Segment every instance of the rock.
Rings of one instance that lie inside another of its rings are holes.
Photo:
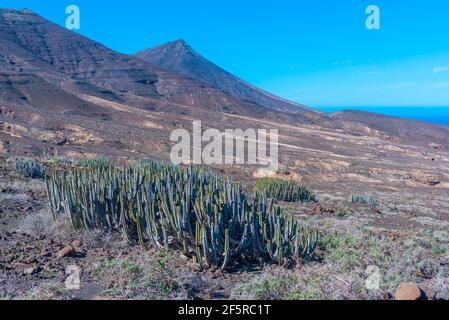
[[[41,269],[40,267],[31,267],[33,268],[26,269],[24,272],[24,274],[29,275],[33,275],[38,273],[42,270]]]
[[[51,252],[46,251],[42,251],[40,255],[41,258],[47,258],[52,256]]]
[[[415,283],[411,282],[405,282],[400,284],[396,290],[395,295],[395,300],[417,300],[421,299],[422,296],[420,288]]]
[[[424,285],[426,286],[421,286],[421,289],[424,295],[424,298],[428,300],[434,300],[437,294],[436,290],[431,286],[429,285]]]
[[[75,250],[71,245],[67,245],[56,254],[56,258],[62,258],[70,255],[74,253],[75,251]]]
[[[71,245],[75,250],[79,249],[82,245],[82,242],[79,240],[74,240]]]
[[[436,186],[442,183],[438,176],[426,175],[421,173],[417,173],[413,175],[412,174],[412,179],[414,179],[416,181],[428,186]]]
[[[22,206],[18,209],[22,212],[27,212],[32,210],[32,208],[33,207],[29,206],[24,207]]]
[[[26,257],[25,262],[28,264],[32,264],[36,262],[37,262],[37,258],[34,256],[32,256],[27,258]]]

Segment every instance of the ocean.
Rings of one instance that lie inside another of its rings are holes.
[[[449,125],[449,107],[352,107],[348,108],[340,107],[318,107],[314,109],[324,112],[335,112],[343,110],[357,110],[377,113],[392,116],[403,118],[428,122],[445,125]]]

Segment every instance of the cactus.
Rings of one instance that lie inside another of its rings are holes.
[[[44,179],[47,171],[47,167],[38,163],[35,160],[27,158],[19,158],[15,160],[14,165],[15,170],[23,176],[26,177],[36,179]]]
[[[112,166],[112,162],[110,159],[103,157],[98,157],[92,159],[86,158],[78,160],[78,164],[80,167],[91,168],[103,168],[101,169],[107,168]]]
[[[265,194],[270,198],[281,201],[292,202],[315,202],[316,200],[315,195],[311,191],[295,182],[290,180],[283,180],[271,178],[262,178],[257,180],[255,184],[255,192]]]
[[[358,195],[352,195],[351,199],[352,203],[363,204],[367,205],[376,206],[380,203],[379,202],[377,199],[372,198],[368,196]]]
[[[131,242],[139,243],[143,246],[166,247],[184,251],[184,255],[190,257],[203,268],[226,269],[231,264],[246,260],[270,259],[282,264],[289,260],[298,260],[312,256],[318,237],[308,230],[300,228],[298,222],[293,218],[284,216],[279,208],[267,203],[266,196],[257,194],[251,198],[244,192],[242,184],[222,179],[212,172],[196,167],[183,168],[162,162],[140,161],[121,168],[97,164],[86,170],[75,170],[67,172],[54,172],[47,182],[47,193],[54,215],[67,214],[73,226],[79,229],[109,229],[121,232],[124,238]]]

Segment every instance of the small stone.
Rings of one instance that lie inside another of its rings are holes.
[[[422,296],[420,288],[414,283],[412,282],[408,282],[404,283],[401,283],[396,290],[395,295],[395,300],[419,300]]]
[[[82,242],[79,240],[74,240],[71,245],[75,250],[79,249],[82,245]]]
[[[421,287],[422,291],[423,292],[426,299],[429,300],[434,300],[436,296],[437,292],[436,291],[432,286],[428,285]]]
[[[50,252],[46,251],[42,251],[40,255],[40,257],[44,258],[46,257],[50,257],[52,254]]]
[[[74,248],[70,245],[67,245],[56,254],[56,258],[62,258],[67,256],[75,252]]]
[[[185,255],[181,253],[180,256],[181,259],[187,261],[189,261],[191,259]]]
[[[26,257],[25,262],[28,264],[32,264],[36,262],[37,262],[37,258],[34,256],[32,256],[27,258]]]
[[[34,275],[40,272],[41,270],[41,268],[39,267],[33,267],[28,269],[27,269],[23,272],[27,275]]]

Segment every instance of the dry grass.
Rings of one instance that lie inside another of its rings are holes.
[[[169,256],[162,251],[152,255],[143,254],[138,257],[134,258],[129,257],[125,258],[117,258],[107,261],[102,261],[97,264],[93,271],[94,277],[106,288],[100,295],[105,297],[149,300],[172,299],[188,299],[188,293],[183,284],[178,278],[176,273],[170,267]]]
[[[292,299],[296,300],[341,299],[388,299],[400,283],[405,281],[424,282],[431,278],[449,278],[449,270],[441,265],[448,256],[449,252],[446,245],[437,241],[414,238],[406,238],[395,241],[382,236],[374,236],[362,230],[355,235],[349,234],[334,234],[324,239],[325,253],[323,261],[305,264],[294,270],[287,270],[280,268],[266,271],[259,275],[254,276],[248,283],[238,286],[232,290],[232,298],[239,299],[270,299],[279,300]],[[377,266],[380,271],[380,286],[378,290],[369,290],[366,286],[366,281],[369,276],[367,272],[368,266]],[[443,297],[447,289],[440,285],[434,289]]]

